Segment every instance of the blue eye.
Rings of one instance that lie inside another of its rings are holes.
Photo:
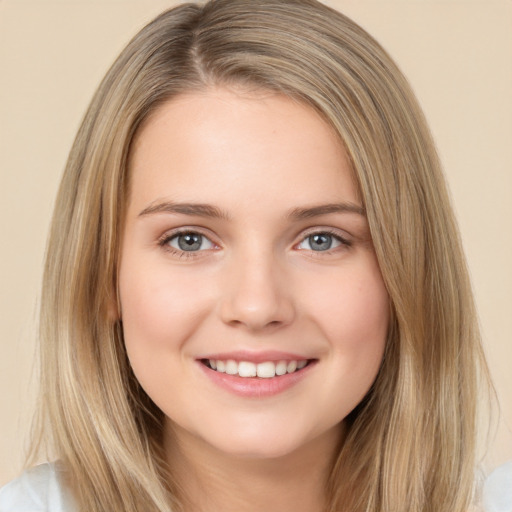
[[[300,249],[304,249],[313,251],[318,252],[327,251],[331,249],[336,248],[342,245],[350,245],[348,242],[344,241],[341,237],[333,235],[324,231],[319,233],[315,233],[308,236],[297,246]]]
[[[167,239],[166,242],[169,246],[180,251],[189,252],[193,252],[211,249],[215,246],[207,237],[195,232],[187,232],[185,233],[180,233]]]

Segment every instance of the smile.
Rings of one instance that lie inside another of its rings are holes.
[[[229,392],[244,398],[255,399],[261,399],[274,396],[293,388],[313,373],[320,360],[316,358],[309,358],[304,354],[293,353],[273,350],[250,351],[246,350],[235,350],[230,352],[205,354],[196,360],[198,367],[210,382]]]
[[[300,360],[292,360],[286,361],[284,360],[275,362],[271,361],[256,363],[248,361],[236,361],[232,359],[224,360],[209,359],[207,360],[201,360],[203,364],[215,372],[246,378],[252,378],[257,377],[265,379],[273,378],[277,376],[281,376],[298,372],[307,366],[311,361],[306,359]]]

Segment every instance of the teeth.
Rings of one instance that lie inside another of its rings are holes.
[[[286,361],[281,361],[277,363],[275,370],[275,374],[279,376],[282,375],[286,374],[287,370],[287,365]]]
[[[270,378],[283,375],[287,373],[293,373],[305,367],[309,361],[303,360],[280,361],[276,363],[270,361],[257,364],[246,361],[242,361],[238,362],[234,360],[218,360],[210,359],[208,361],[210,368],[219,372],[231,375],[237,375],[241,377],[249,377]]]
[[[226,362],[225,369],[225,373],[230,375],[234,375],[238,374],[238,364],[233,360],[229,360],[227,361]]]
[[[276,367],[275,363],[271,362],[265,362],[263,363],[259,363],[257,366],[257,376],[261,378],[271,378],[275,376],[276,368]]]
[[[291,360],[293,361],[288,362],[287,367],[287,373],[293,373],[297,368],[297,361]]]
[[[255,377],[257,374],[257,369],[256,364],[249,362],[245,362],[243,361],[238,364],[238,372],[239,376],[244,377]]]

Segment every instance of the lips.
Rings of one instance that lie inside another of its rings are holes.
[[[319,360],[308,358],[303,355],[272,351],[255,353],[249,352],[235,352],[220,354],[210,354],[197,360],[204,374],[215,384],[237,395],[249,398],[261,398],[275,395],[288,389],[301,381],[307,376]]]

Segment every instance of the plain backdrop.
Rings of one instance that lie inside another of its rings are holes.
[[[36,386],[33,370],[37,309],[45,240],[54,197],[72,140],[92,93],[112,61],[135,32],[165,8],[178,3],[166,0],[0,0],[0,445],[0,485],[13,478],[22,466]],[[485,346],[501,405],[501,415],[484,461],[488,470],[512,457],[512,110],[512,0],[333,0],[326,2],[352,17],[376,37],[397,61],[412,84],[427,115],[443,161],[463,237],[480,314]]]

